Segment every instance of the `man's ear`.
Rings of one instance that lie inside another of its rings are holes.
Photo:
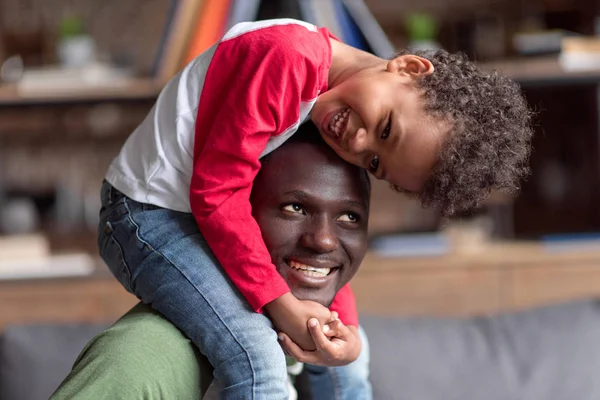
[[[426,58],[410,54],[404,54],[396,57],[388,62],[386,71],[412,77],[422,77],[430,75],[434,72],[434,65]]]

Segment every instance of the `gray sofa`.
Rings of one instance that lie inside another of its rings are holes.
[[[523,312],[483,318],[458,319],[410,318],[385,318],[373,316],[362,316],[361,322],[369,336],[371,352],[371,375],[375,399],[390,400],[600,400],[600,301],[587,300],[535,309]],[[10,326],[0,338],[0,400],[28,400],[47,399],[67,373],[76,356],[87,341],[105,326],[97,325]]]

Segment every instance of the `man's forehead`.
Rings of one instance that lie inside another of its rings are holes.
[[[304,191],[315,197],[321,197],[325,195],[324,190],[338,197],[363,202],[365,197],[369,197],[368,179],[364,175],[363,171],[341,159],[325,143],[313,143],[300,141],[287,143],[273,152],[264,160],[261,171],[263,179],[259,179],[262,189],[273,193],[277,192],[281,194],[293,191]]]

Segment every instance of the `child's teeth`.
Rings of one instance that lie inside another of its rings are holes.
[[[330,129],[336,133],[340,133],[338,131],[340,127],[344,124],[349,114],[349,109],[347,109],[337,114],[333,117],[331,122],[330,125]]]

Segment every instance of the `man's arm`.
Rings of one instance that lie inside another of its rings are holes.
[[[114,325],[92,339],[83,350],[76,361],[71,372],[52,396],[51,400],[72,399],[150,399],[199,399],[201,395],[201,386],[206,388],[212,376],[208,362],[198,352],[195,346],[177,328],[148,306],[139,304],[129,312]]]

